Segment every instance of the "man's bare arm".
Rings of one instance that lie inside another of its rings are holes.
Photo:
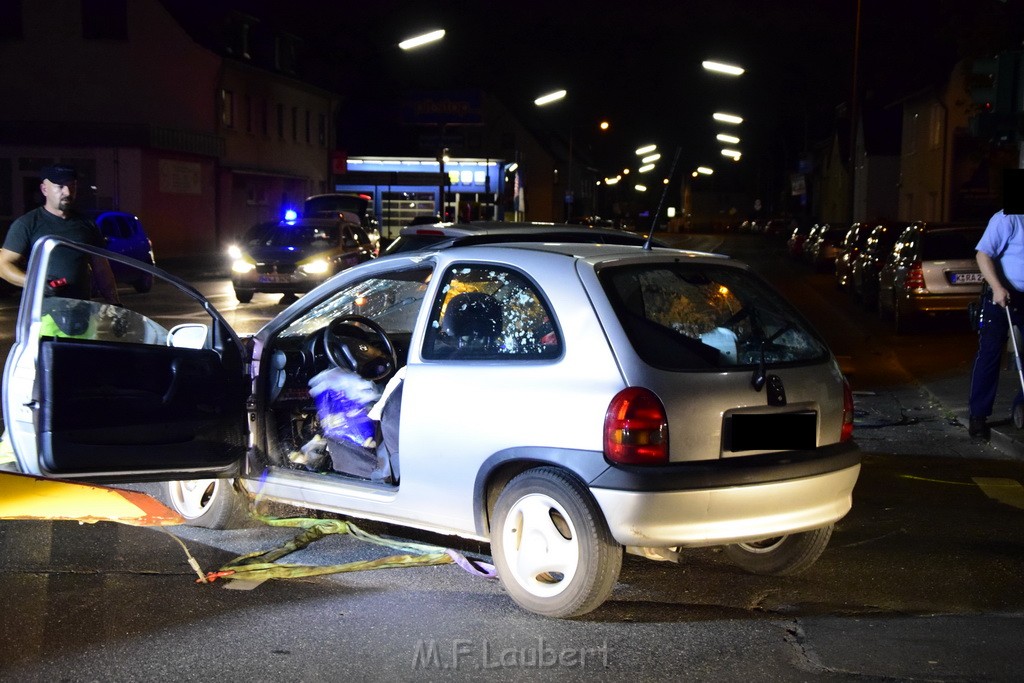
[[[101,257],[93,256],[92,261],[93,273],[97,287],[100,293],[107,302],[113,304],[120,304],[120,302],[115,279],[108,260]]]
[[[22,255],[5,248],[0,248],[0,277],[12,284],[22,288],[25,283],[25,271],[23,266],[24,260]]]
[[[1010,293],[1003,284],[999,276],[998,269],[995,262],[989,255],[979,250],[976,254],[976,260],[979,266],[979,270],[992,290],[992,299],[995,304],[1005,307],[1009,303]]]

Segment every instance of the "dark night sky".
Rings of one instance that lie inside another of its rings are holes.
[[[306,48],[330,65],[325,74],[350,74],[355,62],[369,94],[419,87],[480,87],[495,95],[531,127],[572,124],[584,139],[603,116],[614,126],[605,143],[630,151],[644,141],[655,140],[665,149],[682,148],[681,164],[722,163],[711,115],[717,109],[735,110],[747,119],[740,131],[745,155],[792,153],[808,139],[829,136],[837,106],[850,98],[858,0],[622,0],[497,2],[453,0],[439,3],[384,0],[370,2],[238,0],[166,0],[171,8],[239,8],[306,38]],[[942,79],[959,56],[1019,44],[1024,34],[1024,0],[861,0],[859,84],[871,102],[886,103]],[[446,41],[417,53],[401,53],[394,47],[399,40],[437,26],[447,29]],[[748,72],[736,80],[710,75],[699,66],[708,57],[740,63]],[[532,99],[556,87],[566,87],[570,96],[553,110],[537,110]]]

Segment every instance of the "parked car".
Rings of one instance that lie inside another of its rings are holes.
[[[239,243],[230,247],[232,282],[238,302],[249,303],[256,292],[267,293],[301,294],[309,291],[328,278],[344,269],[375,257],[378,250],[377,241],[361,226],[341,219],[323,218],[304,218],[296,220],[262,223],[251,228]]]
[[[304,202],[303,209],[303,216],[309,218],[322,218],[326,217],[337,219],[345,212],[355,214],[358,218],[358,222],[369,233],[379,235],[380,224],[373,211],[372,196],[361,193],[326,193],[307,197]]]
[[[851,283],[850,290],[854,298],[862,303],[867,310],[876,310],[878,305],[879,291],[879,274],[884,264],[890,257],[897,239],[909,223],[883,223],[873,227],[864,246],[852,265],[850,279]]]
[[[130,257],[151,265],[155,264],[152,243],[138,217],[132,213],[120,211],[96,211],[85,213],[97,226],[103,238],[105,247],[110,250]],[[153,280],[151,274],[121,263],[111,263],[116,282],[131,285],[142,294],[151,290]]]
[[[851,286],[851,270],[873,227],[868,224],[859,222],[852,224],[843,239],[841,246],[841,252],[835,260],[835,275],[837,288],[841,290],[849,290]]]
[[[521,607],[551,617],[574,617],[599,607],[614,591],[624,552],[670,560],[686,548],[721,544],[732,562],[754,573],[784,575],[807,569],[824,551],[834,524],[849,511],[861,455],[853,440],[852,391],[822,338],[762,279],[728,256],[623,245],[527,243],[458,247],[371,260],[343,271],[291,305],[249,340],[239,340],[222,315],[194,289],[170,275],[153,286],[191,302],[176,319],[146,317],[146,309],[116,309],[121,325],[110,322],[106,305],[43,297],[48,259],[65,250],[94,253],[91,247],[48,236],[37,244],[28,275],[26,301],[4,377],[4,419],[20,470],[37,476],[91,480],[171,480],[172,504],[195,524],[223,526],[239,493],[487,542],[505,591]],[[40,320],[65,305],[76,307],[97,323],[90,340],[42,335]],[[350,412],[333,386],[342,379],[372,393]],[[364,412],[384,386],[393,389],[376,419]],[[195,477],[237,477],[238,489],[217,478],[208,487]]]
[[[984,281],[975,259],[976,247],[986,226],[980,224],[958,225],[919,222],[907,227],[900,235],[894,248],[893,256],[883,268],[880,275],[879,314],[890,319],[896,332],[907,332],[913,324],[913,319],[921,314],[933,315],[951,313],[964,314],[969,304],[977,300]]]
[[[776,239],[786,238],[791,235],[796,223],[792,220],[780,218],[768,220],[763,230],[764,234],[771,238]]]
[[[563,224],[516,222],[477,221],[469,223],[448,223],[429,225],[410,225],[402,229],[399,235],[385,250],[386,255],[418,250],[446,248],[457,245],[508,242],[532,242],[536,241],[553,242],[623,244],[643,245],[646,241],[646,235],[610,228],[592,228],[574,224]],[[665,246],[662,242],[652,239],[652,246]]]
[[[820,225],[818,231],[813,234],[813,239],[809,239],[803,250],[809,262],[815,270],[825,271],[831,268],[842,249],[842,242],[848,230],[848,226],[832,223]]]
[[[799,261],[802,257],[803,246],[814,225],[797,225],[793,230],[787,241],[787,247],[790,255]]]

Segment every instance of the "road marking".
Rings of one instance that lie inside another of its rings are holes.
[[[974,477],[972,479],[985,494],[996,501],[1007,504],[1020,509],[1024,509],[1024,487],[1017,480],[1002,478]]]

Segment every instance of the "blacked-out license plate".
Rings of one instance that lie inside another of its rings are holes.
[[[788,450],[811,449],[816,447],[817,423],[817,413],[813,411],[768,414],[734,414],[726,417],[723,424],[724,450],[729,451],[775,450]]]

